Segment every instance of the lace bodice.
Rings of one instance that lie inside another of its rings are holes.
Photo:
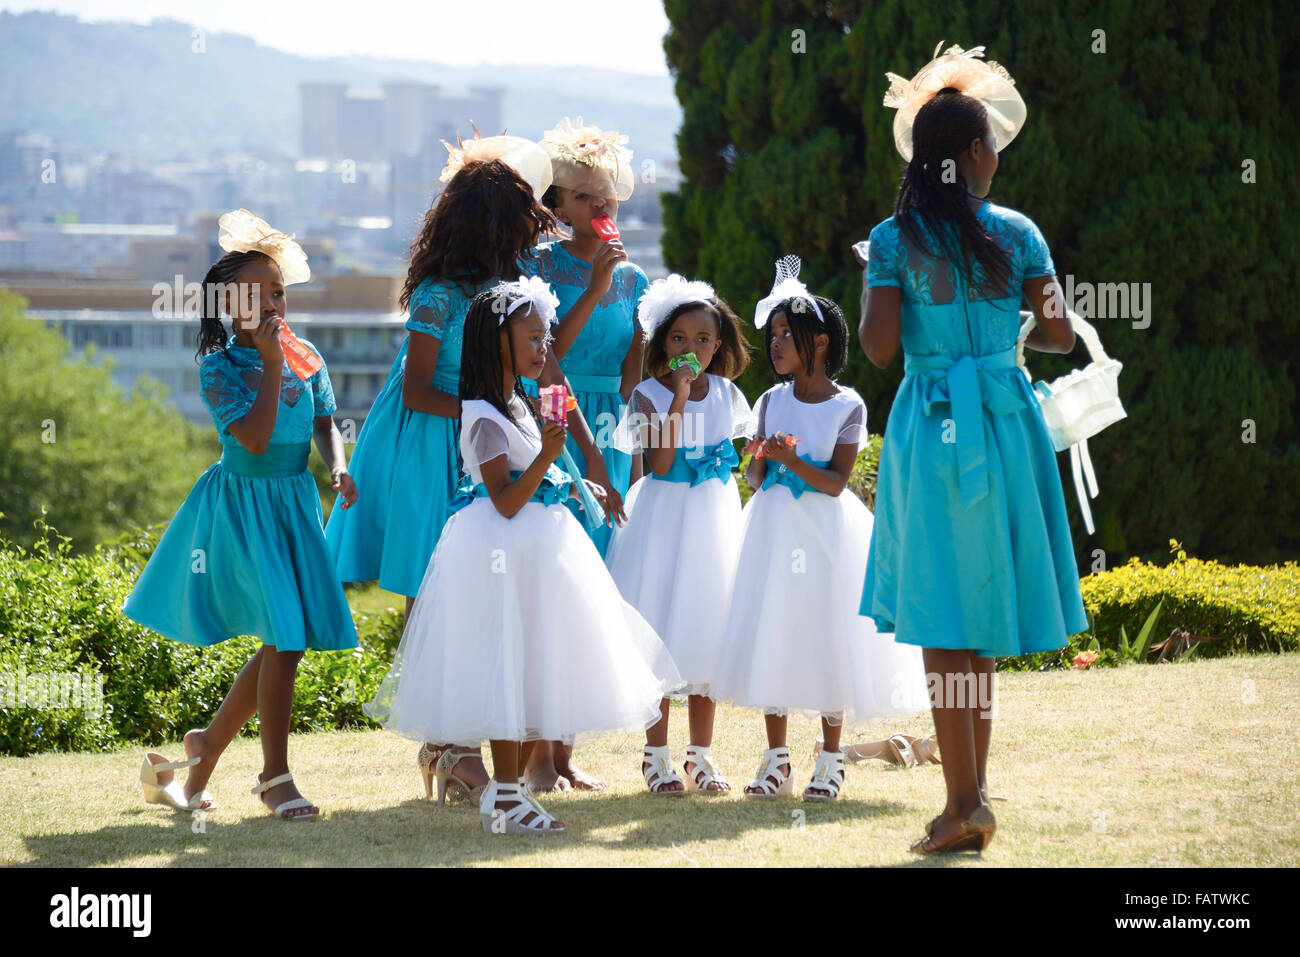
[[[610,288],[601,299],[561,361],[561,367],[567,373],[590,375],[618,375],[637,327],[636,316],[637,304],[648,283],[645,273],[630,261],[615,264]],[[562,320],[590,285],[592,265],[568,253],[560,241],[542,243],[534,249],[534,257],[522,265],[528,274],[539,276],[547,281],[560,301],[556,315]]]
[[[409,307],[409,317],[405,324],[406,330],[427,334],[441,341],[432,384],[439,390],[454,395],[458,394],[465,317],[475,295],[492,285],[495,281],[470,286],[468,291],[450,280],[429,278],[422,281],[413,291]]]
[[[226,351],[210,353],[200,361],[200,385],[202,398],[211,416],[223,446],[240,446],[229,430],[230,424],[239,420],[252,408],[262,381],[263,361],[255,348],[239,346],[233,336],[228,341]],[[285,363],[282,368],[280,402],[270,442],[276,444],[311,442],[315,417],[333,415],[337,408],[327,368],[323,365],[308,381],[300,380]],[[320,354],[309,341],[301,340],[313,353]]]
[[[973,281],[963,285],[959,270],[948,259],[911,245],[891,216],[871,230],[866,280],[867,286],[898,286],[902,292],[900,326],[902,347],[906,353],[952,357],[979,356],[1000,352],[1014,345],[1020,326],[1021,285],[1027,279],[1056,273],[1046,241],[1035,224],[1017,211],[986,202],[977,211],[978,218],[1011,261],[1011,274],[1006,289],[993,289],[978,261],[972,258]],[[938,249],[929,232],[925,232],[930,249]]]

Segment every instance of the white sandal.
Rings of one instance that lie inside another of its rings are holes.
[[[675,789],[664,789],[667,784],[675,783],[682,785],[682,781],[673,770],[670,751],[667,745],[657,747],[646,745],[643,752],[642,773],[651,794],[663,796],[682,796],[685,792],[683,787]]]
[[[181,784],[174,777],[174,770],[193,766],[202,760],[201,756],[179,761],[170,761],[160,754],[148,751],[141,768],[141,786],[147,803],[164,804],[176,810],[191,811],[206,811],[215,809],[216,805],[211,795],[206,789],[186,801]]]
[[[716,796],[730,791],[730,785],[718,769],[712,758],[710,747],[687,744],[685,762],[695,765],[695,771],[686,771],[685,787],[689,791],[693,791],[708,796]],[[715,788],[709,786],[716,783],[719,787]]]
[[[294,814],[288,813],[306,807],[316,807],[310,800],[301,797],[282,802],[273,809],[267,808],[277,819],[295,821],[300,820],[309,821],[316,820],[319,815],[319,810],[309,814]],[[264,782],[259,779],[250,793],[258,797],[272,787],[293,781],[292,773],[285,773]]]
[[[801,793],[804,801],[828,802],[837,800],[844,781],[844,758],[841,752],[820,751],[809,786]],[[812,788],[831,792],[828,794],[809,793]]]
[[[487,833],[498,834],[534,834],[563,833],[566,827],[544,810],[524,784],[522,779],[515,783],[498,782],[494,777],[482,794],[479,805],[480,819],[483,830]],[[510,799],[514,804],[507,810],[496,809],[496,802]],[[524,823],[523,819],[530,814],[534,815],[531,821]]]
[[[793,791],[793,775],[779,770],[782,764],[792,767],[789,747],[782,746],[765,750],[754,779],[748,787],[759,791],[745,790],[744,797],[752,799],[766,799],[791,795]],[[780,783],[773,784],[774,780]]]

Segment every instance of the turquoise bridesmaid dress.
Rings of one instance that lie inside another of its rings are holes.
[[[128,617],[170,638],[190,644],[208,646],[238,635],[253,635],[281,651],[356,648],[357,639],[350,610],[326,548],[318,489],[307,467],[315,417],[331,415],[337,410],[327,370],[323,367],[305,383],[285,365],[281,377],[280,402],[270,444],[262,456],[247,452],[229,432],[229,425],[243,417],[253,406],[264,370],[256,348],[238,346],[232,336],[224,350],[203,356],[200,367],[202,396],[221,438],[223,458],[204,472],[172,520],[122,608]]]
[[[407,596],[416,595],[448,514],[447,506],[457,489],[461,467],[459,452],[459,419],[410,410],[401,399],[409,334],[400,349],[383,388],[366,417],[348,467],[358,489],[358,500],[345,511],[337,501],[326,526],[326,539],[341,581],[378,581],[382,588]],[[426,279],[413,290],[406,330],[431,335],[441,342],[432,381],[434,388],[452,395],[458,395],[464,322],[474,296],[492,283],[463,287],[451,281]],[[428,308],[428,320],[414,318],[421,308]]]
[[[631,455],[611,447],[614,430],[627,408],[621,396],[622,366],[634,334],[640,333],[636,318],[637,305],[649,281],[641,269],[628,261],[616,264],[610,286],[559,364],[574,391],[578,406],[599,444],[612,485],[626,498],[630,482]],[[559,240],[542,244],[534,249],[534,262],[523,264],[528,273],[546,279],[558,298],[557,319],[563,319],[589,286],[592,264],[568,253]],[[605,524],[589,533],[602,556],[606,555],[612,528]],[[586,461],[572,436],[566,445],[584,477],[587,473]],[[524,385],[529,394],[537,395],[536,382],[526,379]],[[566,503],[583,524],[576,499]]]
[[[904,376],[887,421],[880,461],[875,518],[860,611],[900,641],[934,648],[967,649],[981,656],[1013,656],[1063,647],[1069,636],[1087,629],[1056,456],[1028,380],[1014,362],[1023,280],[1056,273],[1048,248],[1038,228],[1023,214],[985,202],[977,212],[981,222],[1012,262],[1009,287],[995,290],[975,261],[969,285],[951,262],[910,246],[892,217],[871,231],[866,284],[901,288],[901,343],[905,355]]]

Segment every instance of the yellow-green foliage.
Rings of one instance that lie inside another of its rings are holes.
[[[1176,542],[1172,542],[1176,559],[1165,567],[1132,559],[1126,564],[1082,579],[1083,602],[1093,621],[1093,633],[1103,647],[1117,647],[1121,625],[1132,639],[1159,601],[1164,603],[1153,640],[1163,638],[1173,629],[1181,629],[1201,637],[1220,637],[1225,641],[1202,643],[1201,652],[1208,655],[1236,650],[1293,650],[1300,647],[1300,566],[1295,562],[1269,566],[1227,565],[1187,557]]]

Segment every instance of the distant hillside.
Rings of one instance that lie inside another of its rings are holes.
[[[20,14],[0,13],[0,130],[37,130],[55,137],[61,144],[161,159],[256,147],[295,156],[299,142],[299,82],[323,79],[376,90],[386,80],[407,79],[436,83],[455,92],[476,83],[506,86],[505,121],[510,132],[536,139],[563,115],[582,115],[590,121],[628,133],[637,157],[675,158],[675,136],[682,115],[669,79],[585,68],[561,70],[510,66],[448,67],[429,62],[372,58],[310,58],[278,51],[236,34],[208,34],[205,54],[191,53],[191,26],[174,20],[157,20],[146,26],[126,23],[84,23],[71,16],[36,12]]]

